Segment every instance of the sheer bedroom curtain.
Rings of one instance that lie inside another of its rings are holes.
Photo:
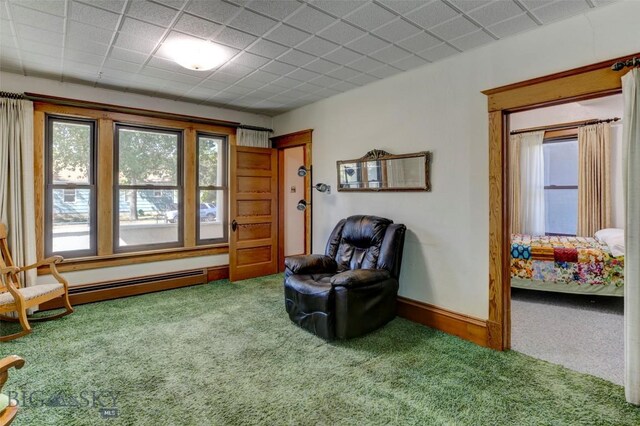
[[[510,158],[511,168],[510,172],[511,184],[511,199],[512,233],[521,233],[535,235],[545,235],[544,165],[544,158],[543,149],[544,131],[533,132],[510,135]]]
[[[33,105],[31,101],[15,99],[0,98],[0,171],[0,222],[6,224],[8,229],[8,243],[12,252],[14,262],[18,265],[28,265],[36,262],[35,235],[34,188],[33,118]],[[24,273],[23,282],[25,286],[34,285],[36,280],[36,270],[32,269]]]
[[[627,401],[633,404],[640,405],[640,194],[640,70],[636,67],[622,77],[622,83],[624,104],[623,135],[624,178],[625,220],[625,280],[624,291],[625,367],[625,392]]]
[[[237,145],[240,146],[256,147],[261,148],[271,148],[271,144],[270,137],[271,132],[247,129],[241,128],[237,128]]]
[[[610,189],[611,185],[610,170],[610,150],[611,128],[609,123],[601,123],[593,125],[583,126],[578,129],[579,168],[578,199],[578,212],[577,235],[591,237],[599,230],[610,227],[611,215],[611,202]]]

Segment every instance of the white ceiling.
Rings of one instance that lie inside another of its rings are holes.
[[[230,108],[274,115],[521,32],[613,2],[606,0],[276,0],[0,0],[0,70],[9,72]],[[231,59],[217,69],[204,72],[184,69],[170,60],[163,48],[163,43],[174,38],[194,38],[211,40],[225,47]]]

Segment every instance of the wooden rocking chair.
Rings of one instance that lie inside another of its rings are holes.
[[[55,319],[65,316],[73,312],[68,296],[68,283],[57,271],[56,265],[64,259],[60,256],[54,256],[24,267],[15,267],[9,251],[7,241],[7,229],[4,224],[0,224],[0,320],[15,322],[19,321],[22,327],[22,331],[6,336],[0,336],[0,342],[11,340],[21,337],[32,332],[28,321],[43,321]],[[49,264],[50,271],[57,283],[37,285],[26,287],[22,287],[19,276],[21,272]],[[61,296],[66,310],[61,313],[45,317],[30,318],[26,315],[28,309]],[[1,314],[17,311],[18,318],[9,317]]]
[[[12,355],[0,360],[0,392],[8,377],[8,369],[12,367],[19,369],[23,367],[25,363],[23,359],[15,355]],[[0,426],[9,426],[17,414],[18,408],[17,404],[15,400],[9,400],[9,405],[0,411]]]

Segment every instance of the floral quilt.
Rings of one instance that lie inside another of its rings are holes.
[[[614,285],[618,287],[623,286],[624,256],[618,257],[612,256],[607,245],[594,238],[586,237],[550,236],[534,236],[519,234],[513,234],[512,238],[511,251],[511,276],[530,280],[563,283],[572,283],[595,285]]]

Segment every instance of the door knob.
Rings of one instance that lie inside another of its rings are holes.
[[[232,231],[236,231],[238,226],[238,224],[236,220],[234,219],[231,224],[232,230]]]

